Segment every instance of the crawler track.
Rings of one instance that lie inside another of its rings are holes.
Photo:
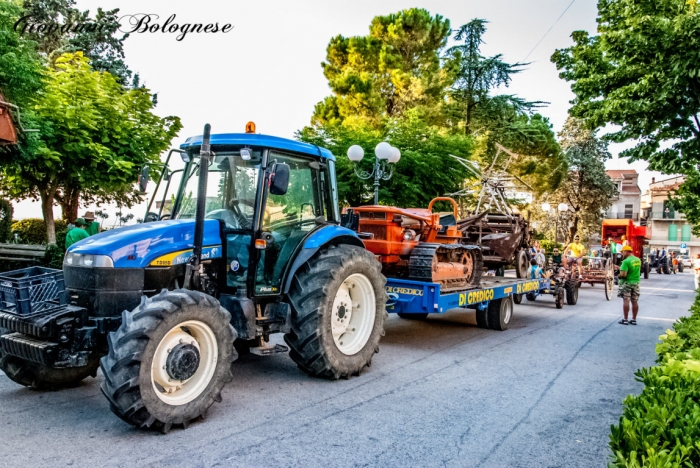
[[[481,250],[478,246],[472,245],[428,243],[421,243],[414,248],[409,259],[409,278],[419,281],[427,281],[441,284],[443,292],[474,287],[478,286],[483,272],[483,259]]]

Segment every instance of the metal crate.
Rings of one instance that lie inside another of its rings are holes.
[[[64,307],[67,303],[67,295],[65,289],[62,270],[35,266],[9,272],[0,273],[0,311],[7,313],[26,317],[44,313],[60,307]]]

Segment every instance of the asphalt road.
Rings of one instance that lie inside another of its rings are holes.
[[[606,301],[601,285],[582,287],[578,305],[556,310],[551,295],[516,307],[511,329],[503,332],[476,329],[473,311],[456,311],[422,322],[407,321],[391,315],[374,365],[359,377],[335,382],[313,379],[301,373],[285,354],[269,357],[245,356],[234,365],[234,381],[225,388],[223,402],[212,406],[207,419],[165,435],[134,430],[112,414],[99,390],[101,375],[74,389],[45,394],[19,387],[0,374],[0,466],[143,466],[348,467],[357,466],[604,467],[608,461],[608,428],[619,419],[624,396],[641,391],[633,375],[637,368],[653,365],[656,339],[678,317],[686,314],[694,296],[692,275],[687,272],[674,276],[651,274],[650,280],[643,280],[639,326],[619,326],[621,299]]]

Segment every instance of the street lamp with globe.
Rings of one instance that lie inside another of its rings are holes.
[[[399,150],[386,142],[380,142],[375,148],[375,161],[373,171],[369,172],[361,170],[358,163],[363,159],[364,151],[362,147],[358,145],[352,145],[347,152],[347,156],[353,164],[353,168],[356,175],[361,179],[366,180],[374,177],[374,204],[378,205],[378,198],[379,184],[380,180],[389,180],[393,174],[393,165],[397,163],[400,159],[401,154]]]
[[[565,203],[560,203],[557,207],[556,212],[554,209],[548,202],[544,202],[541,207],[542,211],[548,214],[555,216],[555,235],[554,242],[558,244],[558,225],[560,216],[565,212],[568,211],[568,205]]]

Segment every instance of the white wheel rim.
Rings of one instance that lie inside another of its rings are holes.
[[[218,346],[215,334],[209,326],[199,321],[184,321],[168,331],[159,344],[155,352],[151,368],[151,377],[153,389],[158,397],[164,402],[170,405],[183,405],[192,401],[204,392],[214,375],[218,358]],[[179,344],[190,344],[199,350],[200,359],[198,368],[190,378],[181,381],[172,378],[168,373],[166,364],[168,356],[173,348]]]
[[[512,315],[513,306],[511,302],[509,301],[505,301],[506,303],[506,309],[504,319],[504,323],[507,324],[510,322]]]
[[[332,308],[331,329],[334,342],[337,348],[345,355],[353,355],[360,351],[368,341],[373,330],[376,313],[376,301],[373,287],[369,279],[361,273],[351,275],[342,282],[336,294]]]

